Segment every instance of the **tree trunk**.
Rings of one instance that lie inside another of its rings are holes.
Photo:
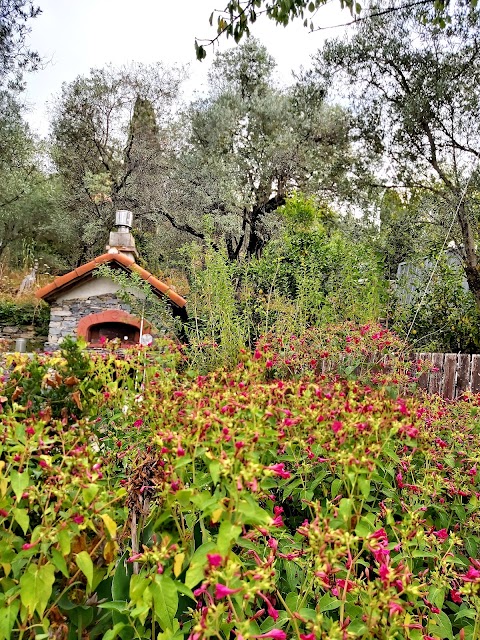
[[[458,208],[457,217],[461,230],[463,242],[464,265],[463,266],[468,285],[475,299],[478,310],[480,311],[480,276],[477,252],[476,251],[474,234],[469,220],[467,212],[463,203],[461,203]]]

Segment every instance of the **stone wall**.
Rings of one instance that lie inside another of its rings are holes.
[[[79,320],[87,316],[109,310],[120,310],[130,312],[130,306],[117,298],[114,294],[109,293],[98,296],[93,296],[87,299],[82,298],[65,300],[52,304],[50,314],[49,336],[46,346],[47,349],[56,349],[65,337],[70,336],[77,337],[77,328]]]

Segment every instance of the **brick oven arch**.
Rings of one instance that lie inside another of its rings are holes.
[[[77,326],[77,336],[84,338],[87,342],[91,342],[91,335],[96,326],[105,326],[109,325],[114,326],[120,325],[125,325],[125,333],[133,338],[129,342],[138,343],[138,338],[140,330],[141,322],[138,318],[122,310],[115,309],[113,310],[107,310],[99,313],[91,314],[80,319]],[[148,323],[144,321],[144,332],[151,331],[151,327]],[[131,332],[134,328],[134,333]]]

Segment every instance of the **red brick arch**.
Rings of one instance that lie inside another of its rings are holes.
[[[78,322],[77,329],[77,335],[86,339],[88,338],[89,331],[91,327],[97,324],[112,322],[118,323],[122,323],[126,325],[133,326],[140,330],[141,323],[140,319],[122,310],[109,310],[94,314],[91,314],[83,318]],[[152,331],[151,326],[144,320],[144,331]]]

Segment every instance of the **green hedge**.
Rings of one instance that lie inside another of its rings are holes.
[[[47,335],[50,316],[50,310],[49,306],[42,302],[38,303],[28,302],[17,302],[10,300],[0,300],[0,326],[21,326],[33,325],[37,335]]]

